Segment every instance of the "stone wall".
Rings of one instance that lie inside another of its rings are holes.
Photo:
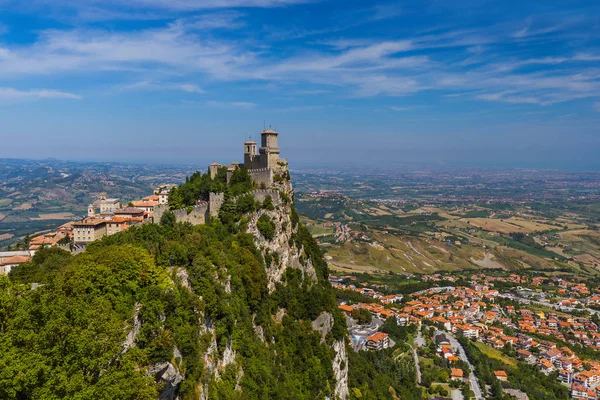
[[[273,181],[273,170],[270,168],[263,168],[259,169],[248,170],[253,181],[259,185],[267,187],[272,185]]]
[[[188,210],[185,208],[172,211],[175,216],[177,222],[189,222],[194,225],[205,224],[208,213],[208,204],[204,204],[202,205],[197,205],[193,207],[192,211],[188,213]],[[162,216],[165,212],[169,210],[168,205],[160,205],[155,207],[154,216],[154,223],[159,223]]]
[[[256,190],[247,193],[253,195],[256,201],[264,202],[265,199],[270,196],[275,206],[281,204],[281,198],[279,190],[267,189],[260,189]],[[232,202],[235,203],[240,196],[232,198]]]
[[[212,191],[209,195],[209,210],[210,216],[217,217],[222,204],[223,204],[224,200],[224,193],[212,193]]]
[[[188,213],[186,208],[176,210],[172,210],[177,222],[189,222],[194,225],[205,224],[209,216],[217,217],[220,209],[224,201],[224,193],[210,193],[208,203],[194,206],[192,211]],[[268,189],[260,189],[249,192],[249,194],[253,195],[256,201],[263,202],[269,195],[276,206],[281,203],[281,197],[278,190]],[[169,210],[169,205],[160,205],[155,206],[153,223],[159,223],[165,212]],[[236,202],[239,196],[232,198],[232,202]]]

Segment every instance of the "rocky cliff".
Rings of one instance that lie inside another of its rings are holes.
[[[299,399],[332,398],[345,399],[348,395],[348,365],[345,323],[338,311],[334,293],[327,280],[327,266],[317,245],[299,219],[294,209],[292,185],[286,169],[276,177],[273,187],[253,193],[254,188],[243,175],[234,177],[237,185],[228,186],[218,217],[196,226],[164,218],[163,224],[146,224],[106,238],[87,247],[86,252],[73,256],[59,249],[42,249],[20,272],[18,282],[0,278],[0,329],[3,336],[0,381],[0,398],[67,398],[74,397],[106,399],[243,399],[288,398]],[[26,276],[45,276],[42,286],[33,291]]]

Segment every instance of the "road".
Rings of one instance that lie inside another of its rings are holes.
[[[460,389],[452,389],[451,392],[451,396],[452,400],[464,400],[464,397]]]
[[[547,307],[556,309],[556,310],[564,312],[571,312],[575,310],[584,310],[588,312],[593,315],[593,314],[600,313],[600,311],[595,310],[588,308],[576,309],[578,308],[566,307],[562,306],[548,302],[536,301],[506,293],[498,295],[501,297],[517,301],[526,304],[536,304]]]
[[[477,378],[474,373],[474,369],[467,356],[462,345],[458,341],[455,336],[448,332],[445,332],[453,348],[458,349],[459,356],[462,360],[468,364],[470,370],[469,379],[472,391],[474,392],[476,400],[483,399],[482,392],[478,382]]]
[[[419,361],[417,353],[415,348],[411,345],[409,345],[411,348],[413,355],[415,364],[416,372],[417,383],[420,385],[421,383],[421,374]]]
[[[419,347],[425,347],[426,343],[425,339],[422,337],[422,333],[421,329],[418,329],[418,333],[416,337],[414,339],[414,343]]]

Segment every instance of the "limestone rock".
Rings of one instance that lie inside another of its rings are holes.
[[[134,310],[133,325],[132,329],[128,333],[126,339],[122,344],[123,348],[123,353],[127,351],[131,347],[135,346],[135,341],[140,331],[142,321],[139,316],[139,313],[141,306],[138,302],[137,304],[136,302]]]
[[[348,383],[348,360],[344,340],[339,340],[333,343],[333,348],[336,352],[333,362],[333,369],[336,382],[334,393],[337,397],[343,400],[347,399],[349,394]]]
[[[161,382],[165,384],[159,396],[159,400],[174,400],[176,391],[179,384],[185,378],[178,369],[169,362],[164,362],[155,364],[149,369],[148,374],[154,377],[157,382]]]
[[[312,329],[321,332],[321,343],[325,343],[325,339],[327,335],[331,330],[334,322],[333,317],[330,312],[322,312],[312,323]]]

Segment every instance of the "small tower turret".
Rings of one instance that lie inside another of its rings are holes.
[[[88,217],[95,217],[95,206],[92,204],[91,203],[88,207]]]
[[[219,170],[222,166],[221,164],[214,162],[216,163],[212,163],[209,167],[209,171],[211,178],[212,179],[214,179],[216,177]]]
[[[249,169],[255,169],[260,167],[259,162],[257,148],[257,143],[250,139],[244,143],[244,166]]]

